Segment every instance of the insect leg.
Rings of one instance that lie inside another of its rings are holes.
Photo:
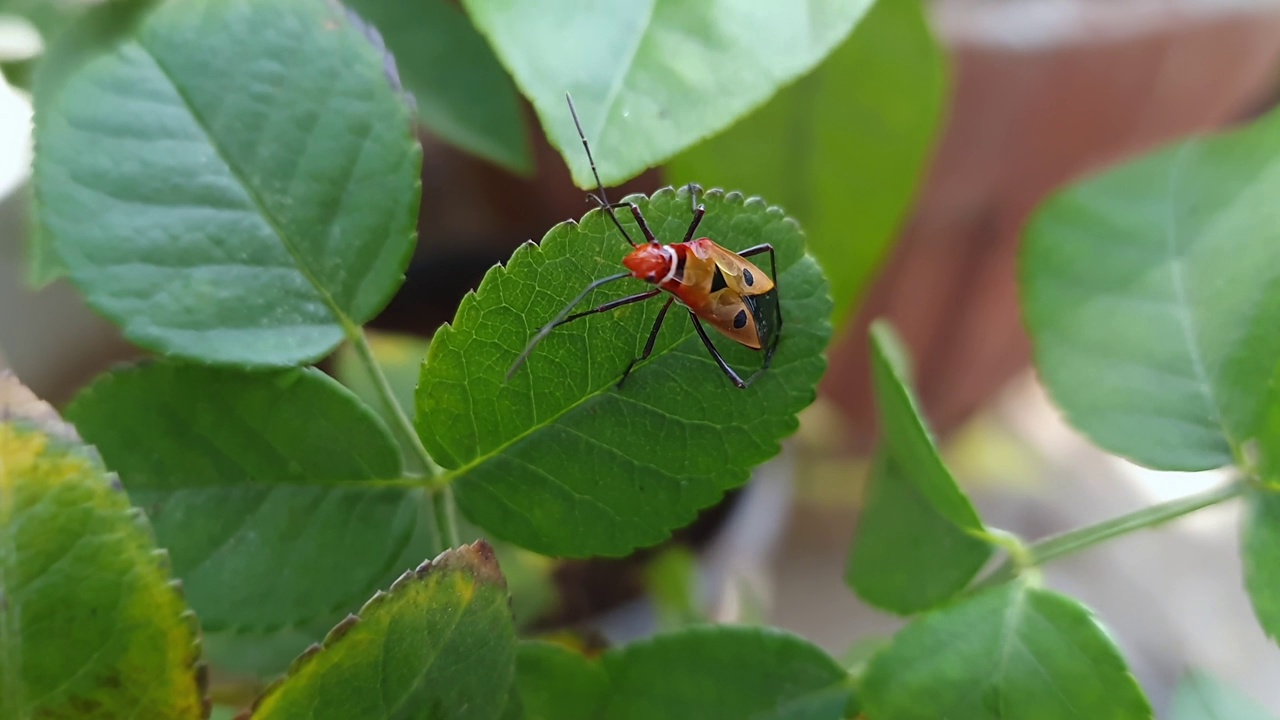
[[[625,207],[629,209],[636,221],[647,241],[651,244],[659,244],[659,241],[649,227],[639,208],[633,203],[629,201],[622,201],[606,205],[601,202],[601,207],[612,213],[613,209]],[[615,223],[619,222],[615,218]]]
[[[663,291],[659,288],[605,303],[593,309],[576,313],[569,316],[556,322],[552,327],[558,327],[574,320],[590,315],[605,312],[623,306],[648,299],[660,294]]]
[[[703,189],[695,183],[691,182],[686,185],[686,188],[690,194],[691,206],[691,210],[696,214],[698,210],[699,204],[697,201],[697,194]]]
[[[632,276],[628,271],[600,279],[592,282],[567,305],[557,315],[553,320],[545,325],[534,335],[509,369],[506,376],[506,381],[510,379],[540,341],[556,327],[572,319],[603,310],[599,308],[579,314],[573,318],[567,317],[570,311],[592,291],[605,284]],[[638,295],[631,296],[622,299],[634,303],[652,296],[657,293],[653,291],[647,291]],[[615,307],[626,302],[614,301],[606,304]]]
[[[673,298],[668,299],[658,314],[643,351],[639,357],[633,359],[629,364],[618,382],[616,387],[620,389],[634,367],[639,362],[646,360],[651,355],[661,327],[665,319],[665,315],[675,300]]]
[[[613,212],[614,205],[610,204],[605,193],[605,189],[599,175],[587,141],[570,95],[566,92],[566,99],[573,120],[589,161],[590,167],[597,184],[599,196],[589,193],[588,197],[594,199],[607,213],[624,238],[632,247],[636,246]]]
[[[693,218],[687,230],[682,242],[687,243],[692,239],[697,228],[702,220],[705,213],[705,209],[703,205],[699,204],[694,209],[693,214]]]
[[[738,388],[745,389],[756,376],[758,372],[747,381],[743,381],[740,377],[725,361],[708,336],[697,315],[690,311],[690,317],[696,330],[702,341],[721,370]]]

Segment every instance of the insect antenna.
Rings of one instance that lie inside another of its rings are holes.
[[[570,95],[566,92],[566,98],[572,118],[589,161],[590,167],[598,187],[598,197],[589,194],[607,213],[626,241],[634,248],[636,244],[630,237],[616,216],[613,207],[609,202],[605,193],[605,188],[598,173],[594,160]]]

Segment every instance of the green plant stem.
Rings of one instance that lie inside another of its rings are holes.
[[[382,403],[395,428],[406,440],[426,476],[442,547],[449,548],[460,545],[455,514],[454,502],[451,490],[447,483],[431,482],[440,476],[440,469],[429,454],[404,410],[397,401],[388,379],[376,359],[363,328],[359,327],[347,334],[370,377]]]
[[[1139,530],[1154,527],[1207,507],[1218,504],[1241,494],[1247,486],[1248,480],[1238,479],[1224,485],[1196,494],[1141,509],[1130,513],[1034,542],[1026,547],[1028,559],[1009,558],[990,574],[972,587],[972,593],[1006,582],[1016,576],[1021,570],[1042,565],[1060,557],[1066,556],[1107,540]]]

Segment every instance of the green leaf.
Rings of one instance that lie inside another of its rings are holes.
[[[862,599],[879,607],[906,615],[944,602],[963,589],[993,554],[981,520],[946,468],[919,413],[917,403],[907,384],[901,347],[890,327],[879,320],[872,327],[872,367],[883,438],[875,460],[864,508],[855,536],[845,578]]]
[[[737,8],[682,0],[646,0],[642,2],[589,4],[566,0],[531,3],[514,0],[463,0],[464,7],[536,110],[552,144],[561,150],[579,187],[595,186],[565,101],[565,92],[571,92],[605,184],[614,185],[666,160],[705,137],[722,130],[769,99],[777,90],[809,71],[845,39],[872,4],[872,0],[814,0],[800,5],[784,0],[771,0]]]
[[[775,629],[726,626],[701,626],[657,637],[606,653],[601,659],[613,687],[606,715],[611,720],[644,720],[679,717],[734,720],[745,718],[798,720],[819,717],[836,720],[840,714],[814,715],[808,704],[816,701],[810,696],[837,693],[839,702],[825,701],[820,707],[842,710],[850,694],[847,674],[834,659],[807,641]],[[795,712],[778,713],[786,707],[795,707]]]
[[[111,468],[119,472],[135,502],[147,510],[207,633],[262,638],[291,633],[296,626],[318,623],[329,626],[403,571],[429,556],[432,540],[424,492],[400,481],[402,461],[386,426],[340,384],[312,368],[253,373],[168,362],[115,371],[80,392],[67,411],[85,437],[97,445]],[[239,668],[250,662],[238,652],[213,655],[218,662]],[[305,643],[283,649],[295,656]]]
[[[1280,356],[1280,232],[1273,200],[1280,188],[1280,114],[1274,114],[1240,131],[1176,145],[1079,183],[1046,202],[1029,228],[1021,264],[1023,303],[1040,376],[1070,422],[1105,449],[1159,470],[1208,470],[1234,462],[1233,450],[1256,432],[1265,393],[1261,392]]]
[[[644,584],[656,616],[656,624],[660,631],[675,630],[693,624],[706,622],[707,618],[699,606],[698,567],[698,557],[687,547],[678,545],[664,549],[644,567]]]
[[[444,140],[517,173],[528,174],[533,170],[531,152],[515,86],[485,41],[459,7],[447,0],[346,0],[348,5],[377,27],[396,60],[404,85],[415,97],[420,120]]]
[[[520,645],[517,682],[525,720],[595,720],[656,720],[679,717],[733,720],[837,720],[852,696],[847,675],[838,663],[809,642],[775,629],[703,625],[669,633],[607,652],[596,661],[556,642],[526,641]]]
[[[42,149],[46,142],[43,138],[47,125],[43,122],[46,111],[56,98],[65,82],[87,63],[111,52],[128,39],[147,12],[155,4],[154,0],[114,0],[88,9],[51,43],[36,67],[32,82],[33,104],[37,121],[34,128],[36,146]],[[37,207],[32,213],[28,238],[29,281],[36,287],[42,287],[65,275],[67,270],[49,234],[39,223],[40,213]]]
[[[892,644],[874,657],[860,685],[860,695],[867,717],[897,720],[936,720],[945,716],[973,720],[1009,720],[1034,717],[1038,720],[1145,720],[1153,717],[1150,707],[1110,639],[1087,610],[1067,597],[1015,581],[921,616],[898,633]]]
[[[1170,712],[1170,720],[1275,720],[1275,716],[1238,691],[1222,683],[1210,675],[1200,671],[1193,671],[1184,676],[1177,687]]]
[[[530,549],[550,555],[622,555],[639,546],[657,543],[748,477],[749,469],[778,452],[778,440],[796,430],[795,414],[811,403],[826,360],[821,356],[830,336],[830,302],[820,270],[803,252],[802,234],[795,223],[759,200],[711,192],[704,197],[707,213],[699,231],[733,250],[768,241],[777,249],[779,297],[786,324],[771,368],[746,390],[736,389],[715,366],[681,309],[671,312],[650,360],[637,366],[621,391],[615,386],[628,362],[640,353],[663,301],[634,304],[565,326],[548,336],[509,383],[505,373],[529,338],[592,280],[617,272],[627,247],[601,211],[553,228],[540,245],[522,245],[505,268],[491,269],[478,290],[463,300],[454,323],[438,330],[424,365],[417,395],[418,430],[434,459],[447,468],[461,509],[486,531]],[[635,198],[657,236],[682,239],[690,217],[689,194],[665,189],[651,199]],[[747,372],[760,366],[760,355],[722,338],[715,341],[732,365]],[[650,287],[638,281],[626,281],[598,290],[584,301],[583,308]]]
[[[407,410],[414,406],[414,395],[422,361],[430,345],[429,339],[408,335],[365,330],[366,335],[376,360],[390,384],[399,407]],[[381,417],[389,428],[398,420],[390,416],[369,373],[351,343],[344,343],[335,354],[333,360],[333,375]],[[404,457],[415,457],[416,452],[409,444],[409,439],[397,436]]]
[[[1258,470],[1262,483],[1247,485],[1245,491],[1246,512],[1241,525],[1241,551],[1246,589],[1259,622],[1267,635],[1274,640],[1280,638],[1280,366],[1272,377],[1258,440]]]
[[[693,181],[709,186],[750,188],[785,207],[805,226],[811,250],[830,280],[835,306],[833,325],[841,327],[863,293],[910,205],[941,117],[946,91],[945,57],[931,34],[920,0],[879,0],[849,38],[810,74],[777,94],[769,103],[723,133],[697,145],[672,160],[667,167],[668,177],[677,185]]]
[[[398,579],[388,592],[376,595],[355,615],[334,628],[325,640],[298,659],[283,682],[266,692],[250,715],[254,720],[307,719],[485,720],[499,718],[505,706],[514,669],[516,648],[505,584],[489,546],[481,542],[452,550]]]
[[[133,342],[167,354],[222,363],[275,366],[303,363],[326,354],[348,332],[377,313],[398,286],[413,245],[419,197],[420,151],[413,136],[409,110],[387,76],[383,55],[338,4],[299,0],[190,0],[164,4],[147,18],[128,41],[73,74],[36,123],[43,123],[35,165],[35,185],[42,224],[90,305],[119,324]]]
[[[168,576],[165,555],[156,548],[144,515],[131,507],[117,480],[106,472],[95,452],[79,443],[73,431],[11,376],[0,372],[0,718],[201,718],[204,687],[195,666],[199,653],[197,624]]]
[[[83,12],[85,3],[62,0],[0,0],[0,15],[13,15],[27,20],[39,31],[46,45],[55,38],[78,16]],[[124,0],[112,0],[119,2]]]
[[[1241,549],[1246,589],[1259,622],[1269,638],[1280,639],[1280,491],[1272,488],[1251,488],[1245,492],[1247,512],[1241,527]]]
[[[527,720],[596,720],[603,718],[609,691],[609,677],[600,664],[561,644],[545,641],[529,640],[520,643],[517,663],[516,686],[523,713],[517,716]]]

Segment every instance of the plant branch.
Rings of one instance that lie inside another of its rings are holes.
[[[1023,569],[1039,566],[1061,557],[1077,552],[1110,539],[1139,530],[1154,527],[1207,507],[1215,505],[1240,495],[1248,485],[1247,479],[1240,478],[1221,486],[1185,497],[1148,507],[1107,520],[1043,539],[1026,546],[1028,560],[1010,557],[995,570],[972,587],[970,592],[976,592],[1005,582],[1016,576]]]
[[[429,492],[432,502],[439,536],[444,548],[456,547],[460,544],[455,517],[453,496],[448,484],[437,482],[442,471],[427,451],[408,416],[398,402],[386,376],[374,355],[363,327],[357,327],[346,333],[371,379],[375,389],[396,431],[403,436],[426,477]]]

